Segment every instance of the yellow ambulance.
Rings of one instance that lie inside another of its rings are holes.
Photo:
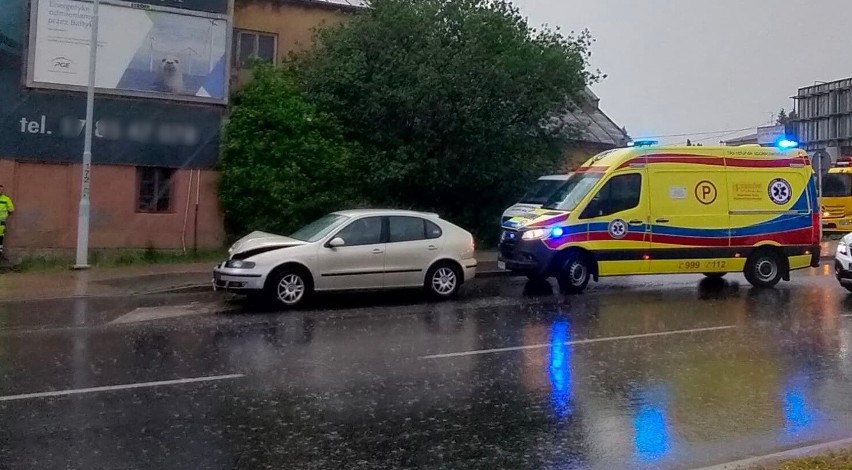
[[[818,265],[821,231],[815,181],[807,153],[801,150],[752,146],[730,147],[676,147],[645,145],[604,152],[586,161],[542,208],[504,222],[499,249],[499,264],[506,269],[533,278],[556,277],[564,293],[582,293],[589,281],[600,277],[650,274],[699,273],[718,278],[729,272],[743,272],[752,285],[766,288],[788,279],[791,271]]]

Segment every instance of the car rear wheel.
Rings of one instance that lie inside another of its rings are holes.
[[[579,294],[583,292],[589,283],[591,276],[591,271],[587,258],[581,255],[577,254],[571,256],[557,275],[557,279],[560,289],[563,294]]]
[[[286,268],[273,275],[267,285],[267,292],[270,298],[280,306],[288,309],[295,308],[304,304],[311,294],[313,288],[310,278],[302,270]]]
[[[428,294],[435,299],[442,300],[451,299],[457,295],[462,282],[462,276],[459,269],[450,263],[438,263],[430,268],[426,277],[425,288]]]
[[[783,275],[781,260],[773,250],[762,249],[757,251],[748,258],[744,270],[744,274],[748,282],[754,286],[764,288],[773,287],[779,283]]]

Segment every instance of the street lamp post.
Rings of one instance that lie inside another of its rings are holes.
[[[93,129],[93,116],[98,38],[99,0],[93,0],[90,48],[90,57],[87,93],[87,101],[83,158],[82,159],[82,181],[79,208],[75,269],[89,269],[88,255],[90,212],[91,157]]]

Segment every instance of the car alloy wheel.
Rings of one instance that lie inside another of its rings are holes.
[[[455,272],[450,267],[441,267],[435,271],[432,277],[432,288],[435,293],[441,296],[449,296],[456,290],[458,278]]]
[[[304,280],[298,274],[290,273],[282,277],[277,286],[277,297],[279,301],[285,305],[290,306],[298,304],[304,296],[306,291],[306,286]]]

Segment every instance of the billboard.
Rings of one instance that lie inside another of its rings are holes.
[[[758,144],[763,145],[774,145],[779,141],[785,138],[786,130],[784,125],[775,125],[771,126],[757,127],[758,139]]]
[[[226,104],[228,94],[228,76],[229,26],[227,16],[223,14],[185,10],[144,4],[102,0],[99,11],[98,54],[95,83],[99,93],[112,93],[127,96],[157,97],[166,99],[208,102]],[[76,0],[37,0],[32,10],[29,59],[27,82],[29,87],[83,90],[88,83],[89,50],[92,22],[92,3]]]

